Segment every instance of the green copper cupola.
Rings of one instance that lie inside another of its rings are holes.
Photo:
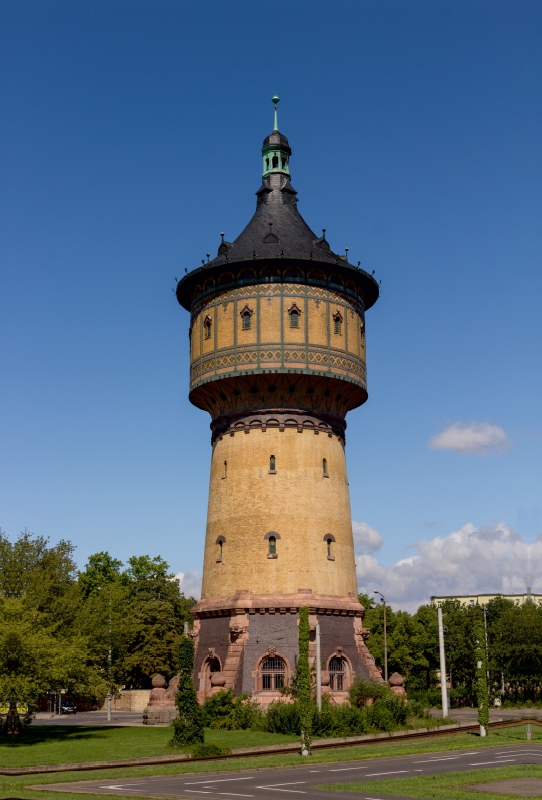
[[[264,140],[262,149],[263,167],[263,178],[273,173],[290,174],[289,167],[289,158],[292,152],[288,142],[287,138],[278,131],[278,114],[277,107],[279,100],[278,95],[274,95],[272,101],[274,104],[274,131]]]

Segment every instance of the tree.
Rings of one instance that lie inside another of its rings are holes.
[[[126,625],[126,654],[124,665],[126,684],[138,688],[149,686],[153,675],[159,672],[169,678],[175,674],[179,667],[178,660],[179,644],[184,623],[191,620],[190,609],[196,601],[192,598],[186,599],[180,590],[179,584],[174,575],[169,573],[169,565],[159,557],[140,556],[129,558],[129,567],[126,573],[129,581],[126,601],[129,614]]]
[[[312,736],[313,706],[311,702],[311,675],[309,665],[309,644],[310,632],[308,607],[304,606],[299,609],[299,629],[298,633],[299,643],[299,657],[297,665],[297,685],[300,713],[302,755],[310,755]]]
[[[170,745],[175,746],[185,746],[204,742],[204,715],[202,707],[198,704],[197,693],[193,686],[192,675],[194,664],[194,643],[189,636],[183,635],[180,640],[179,647],[179,663],[180,671],[178,689],[175,699],[178,715],[173,722],[173,735]]]
[[[36,705],[39,697],[48,690],[65,690],[93,697],[104,689],[101,675],[89,662],[86,637],[73,625],[77,612],[79,594],[75,579],[76,571],[72,557],[73,545],[63,541],[51,548],[43,537],[35,537],[26,529],[13,544],[0,532],[0,694],[2,700],[15,699],[31,707]]]

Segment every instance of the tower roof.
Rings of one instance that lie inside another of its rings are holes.
[[[279,99],[275,95],[275,130],[264,139],[262,153],[264,164],[262,183],[256,194],[256,210],[248,224],[233,242],[224,241],[223,235],[216,257],[201,267],[187,274],[178,284],[177,297],[182,306],[190,310],[191,288],[200,281],[218,268],[244,261],[258,262],[265,261],[310,261],[329,267],[333,265],[335,272],[348,273],[344,278],[352,278],[363,285],[367,308],[374,304],[379,294],[378,285],[372,276],[363,270],[348,263],[346,254],[339,255],[332,251],[323,230],[321,236],[316,235],[306,223],[297,208],[297,192],[292,185],[289,172],[289,157],[292,153],[287,137],[278,131],[276,105]]]

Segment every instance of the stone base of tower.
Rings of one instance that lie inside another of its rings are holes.
[[[356,678],[383,682],[365,643],[370,632],[363,627],[364,609],[353,594],[346,597],[332,597],[315,594],[309,589],[299,589],[296,594],[280,595],[259,595],[240,590],[233,597],[202,598],[191,611],[196,619],[192,633],[195,643],[195,659],[194,680],[200,702],[222,689],[232,688],[236,694],[247,693],[264,705],[282,697],[281,685],[287,685],[293,673],[298,652],[298,612],[300,607],[308,606],[311,632],[309,659],[312,667],[316,656],[315,633],[317,621],[320,627],[322,678],[322,692],[329,695],[333,702],[342,703],[347,700],[349,687]]]

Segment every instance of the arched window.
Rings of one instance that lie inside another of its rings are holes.
[[[268,156],[266,159],[266,169],[269,170],[270,162]]]
[[[335,538],[332,534],[325,534],[324,539],[326,543],[327,551],[327,556],[328,560],[335,560],[333,548],[334,548]]]
[[[285,676],[285,663],[279,656],[273,655],[263,659],[261,666],[262,689],[268,691],[279,690],[284,686]]]
[[[328,477],[328,470],[327,463],[327,459],[324,458],[322,461],[322,467],[323,475],[324,477]]]
[[[333,691],[342,691],[346,689],[346,668],[345,659],[335,656],[330,660],[329,665],[330,689]]]
[[[216,541],[217,548],[217,560],[216,558],[217,563],[222,561],[223,557],[223,545],[225,544],[226,540],[224,536],[219,536]]]
[[[278,156],[276,155],[275,154],[272,158],[272,163],[273,169],[274,169],[278,168],[279,162]]]
[[[275,473],[276,471],[276,460],[274,455],[271,455],[270,458],[269,472],[271,473]]]
[[[211,334],[212,320],[210,316],[206,316],[204,320],[205,339],[209,339],[211,338]]]
[[[270,531],[264,536],[264,540],[268,541],[268,553],[267,557],[272,559],[276,559],[278,557],[277,552],[277,540],[280,540],[280,535],[274,531]]]

